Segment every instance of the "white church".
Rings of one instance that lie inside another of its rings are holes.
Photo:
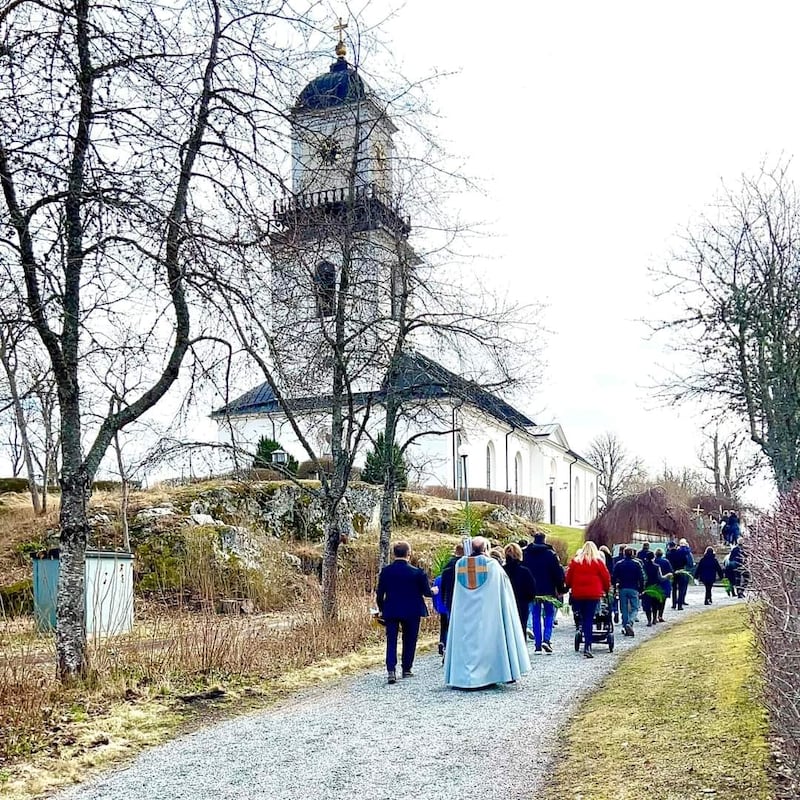
[[[586,525],[597,512],[598,470],[571,449],[560,424],[538,424],[501,398],[410,347],[397,359],[388,381],[375,356],[391,345],[395,312],[402,289],[399,268],[411,269],[419,262],[408,241],[412,224],[401,215],[392,172],[395,126],[346,57],[346,47],[340,37],[332,67],[305,87],[291,110],[292,193],[276,204],[270,222],[272,335],[276,352],[285,354],[276,372],[304,435],[320,457],[330,453],[331,352],[323,343],[338,334],[370,336],[361,352],[353,350],[348,359],[353,406],[372,435],[383,430],[386,393],[403,402],[396,443],[411,442],[405,451],[412,483],[462,489],[464,485],[541,498],[545,506],[544,521],[565,526]],[[213,412],[221,440],[252,452],[262,435],[273,439],[299,462],[308,458],[269,384],[264,382]],[[343,259],[347,259],[349,279],[347,305],[337,302]],[[355,465],[361,465],[371,442],[365,438]],[[346,307],[347,321],[336,317]]]

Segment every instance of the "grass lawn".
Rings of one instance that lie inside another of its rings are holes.
[[[565,732],[563,754],[541,800],[688,800],[696,798],[718,798],[722,800],[767,800],[771,795],[767,773],[768,752],[765,713],[752,696],[757,683],[750,633],[746,626],[746,609],[740,605],[701,614],[642,645],[621,661],[618,668],[584,704]]]
[[[585,532],[583,528],[577,528],[553,525],[544,523],[537,523],[537,526],[547,533],[548,537],[559,538],[566,542],[570,559],[575,553],[584,543],[584,538]]]

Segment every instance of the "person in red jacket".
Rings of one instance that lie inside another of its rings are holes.
[[[585,658],[592,658],[592,631],[594,618],[600,599],[610,591],[611,577],[606,565],[604,557],[593,542],[587,541],[582,548],[569,564],[564,581],[570,590],[570,603],[580,619],[583,631],[584,653]]]

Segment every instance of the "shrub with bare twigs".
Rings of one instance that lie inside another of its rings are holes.
[[[774,737],[777,768],[786,797],[800,797],[800,485],[795,483],[793,490],[782,497],[774,514],[760,519],[755,533],[744,542],[746,565],[757,601],[753,607],[753,619],[758,649],[762,657],[764,670],[763,695]]]

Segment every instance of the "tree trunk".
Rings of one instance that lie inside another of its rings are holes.
[[[335,621],[338,617],[338,600],[337,589],[338,567],[338,550],[343,539],[349,532],[349,526],[346,521],[347,513],[347,507],[343,498],[337,503],[329,502],[325,527],[325,542],[322,566],[322,612],[324,621]]]
[[[389,549],[392,531],[392,524],[393,510],[396,497],[396,487],[394,477],[387,472],[385,478],[381,500],[380,515],[380,523],[378,569],[380,569],[389,563]]]
[[[129,484],[126,472],[124,468],[124,464],[118,430],[114,437],[114,445],[118,468],[121,481],[121,501],[120,514],[123,543],[123,548],[126,552],[130,552],[130,542],[129,529],[127,517],[129,501]]]
[[[62,480],[60,519],[60,569],[57,596],[57,615],[58,623],[56,639],[59,679],[64,683],[70,683],[83,678],[87,672],[86,649],[84,569],[86,551],[89,535],[89,527],[87,519],[87,477],[80,471]]]

